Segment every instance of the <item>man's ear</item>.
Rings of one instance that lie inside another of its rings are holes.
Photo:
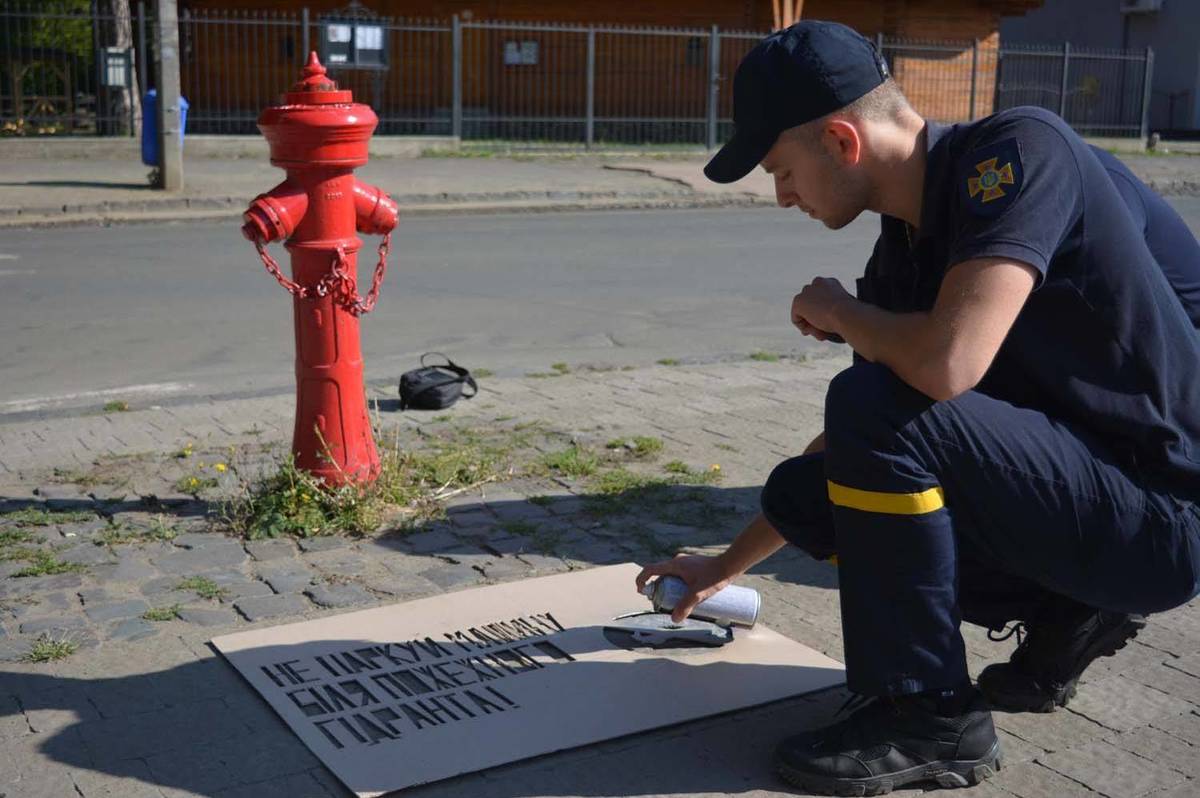
[[[862,139],[860,133],[854,124],[844,119],[835,118],[826,122],[822,134],[822,143],[829,155],[839,163],[845,166],[857,165],[862,157]]]

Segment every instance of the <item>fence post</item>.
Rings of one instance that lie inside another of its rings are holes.
[[[301,17],[301,35],[302,47],[299,55],[301,64],[306,63],[310,50],[310,9],[306,6],[302,8]]]
[[[462,28],[460,19],[458,15],[453,15],[452,21],[452,136],[461,139],[462,133]]]
[[[1064,42],[1063,47],[1063,55],[1061,79],[1059,116],[1066,120],[1066,115],[1068,84],[1068,75],[1070,56],[1070,42]]]
[[[969,121],[974,121],[976,117],[977,105],[976,107],[977,89],[979,46],[978,39],[974,39],[972,43],[972,59],[969,110]]]
[[[1154,62],[1154,53],[1152,48],[1147,47],[1145,54],[1143,90],[1140,133],[1144,146],[1147,142],[1149,134],[1149,119],[1152,88],[1152,81]]]
[[[595,103],[595,31],[594,27],[589,27],[587,34],[586,69],[586,112],[585,141],[586,147],[590,149],[594,143]]]
[[[177,0],[157,0],[158,75],[157,88],[159,147],[159,164],[157,188],[170,191],[177,191],[183,189],[183,156],[181,143],[180,102],[181,88],[178,15]]]
[[[720,69],[720,47],[719,30],[717,25],[713,25],[710,34],[709,57],[710,79],[707,106],[707,125],[706,142],[708,150],[715,149],[718,142],[718,112]]]

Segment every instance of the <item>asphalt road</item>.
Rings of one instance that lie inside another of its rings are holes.
[[[694,360],[741,357],[758,350],[793,354],[815,345],[790,327],[788,315],[792,295],[815,275],[838,276],[849,288],[861,272],[879,227],[870,214],[835,233],[795,211],[761,208],[420,217],[405,219],[393,240],[391,265],[378,309],[364,319],[363,336],[368,380],[391,381],[427,351],[441,351],[465,365],[511,375],[545,370],[554,362],[616,366],[647,364],[664,357]],[[0,418],[95,407],[118,398],[136,406],[189,398],[287,390],[294,384],[291,300],[265,271],[234,223],[176,224],[0,231]],[[1200,198],[1175,202],[1193,228],[1200,231]],[[366,242],[362,281],[374,260],[374,238]]]

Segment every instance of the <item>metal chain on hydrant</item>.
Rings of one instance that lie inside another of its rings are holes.
[[[365,297],[358,297],[354,278],[347,269],[347,260],[343,248],[337,248],[328,274],[322,276],[311,289],[285,277],[280,264],[268,253],[267,244],[262,238],[255,238],[255,247],[266,269],[290,295],[303,299],[332,295],[334,302],[356,317],[370,312],[376,305],[386,270],[386,259],[389,251],[391,232],[385,234],[378,246],[378,261],[374,271],[371,288]]]

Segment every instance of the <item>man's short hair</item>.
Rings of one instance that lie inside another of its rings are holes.
[[[818,137],[824,121],[834,115],[847,115],[858,119],[870,121],[886,121],[895,119],[906,109],[911,110],[911,106],[896,81],[889,77],[881,84],[844,107],[825,116],[791,129],[788,132],[814,142]]]

